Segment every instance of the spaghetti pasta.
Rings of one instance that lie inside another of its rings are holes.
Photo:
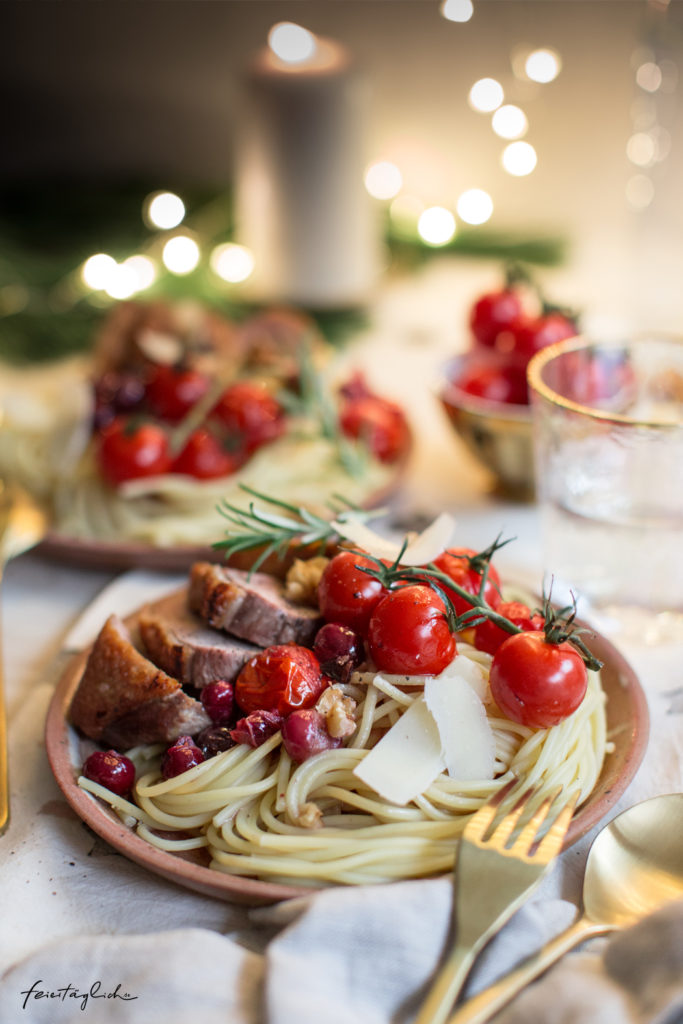
[[[491,702],[485,705],[495,741],[495,778],[462,782],[443,772],[418,796],[404,807],[391,802],[364,784],[353,772],[387,729],[423,692],[416,676],[402,686],[375,678],[369,673],[356,673],[341,689],[359,696],[356,731],[343,747],[322,752],[295,766],[287,755],[278,732],[256,749],[239,744],[174,778],[162,780],[159,769],[159,750],[140,748],[128,753],[139,771],[132,803],[81,776],[78,785],[108,802],[150,844],[171,852],[206,846],[214,870],[266,880],[313,886],[372,883],[427,876],[450,870],[455,860],[456,842],[471,814],[513,778],[518,780],[507,800],[532,783],[540,786],[539,800],[561,787],[566,797],[587,798],[596,783],[609,746],[606,733],[605,700],[598,673],[589,671],[588,688],[581,706],[570,716],[552,728],[537,731],[503,718]],[[473,660],[488,669],[492,658],[461,641],[457,657]]]

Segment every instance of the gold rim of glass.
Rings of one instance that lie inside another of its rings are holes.
[[[544,382],[542,378],[542,372],[546,365],[559,355],[570,352],[592,348],[603,349],[617,348],[644,341],[649,338],[665,341],[683,347],[683,338],[677,336],[662,332],[638,335],[623,341],[601,342],[589,337],[578,335],[572,338],[557,342],[541,350],[532,357],[527,368],[527,378],[531,390],[553,406],[601,421],[657,429],[679,430],[683,428],[683,421],[643,419],[619,413],[602,410],[565,398]]]

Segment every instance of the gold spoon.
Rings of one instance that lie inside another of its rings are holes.
[[[529,983],[541,974],[569,950],[589,938],[611,932],[635,923],[643,917],[670,902],[683,898],[683,793],[659,796],[637,804],[616,817],[598,834],[589,852],[583,888],[583,914],[567,929],[510,973],[459,1007],[449,1019],[447,1024],[482,1024],[503,1007]]]
[[[47,518],[43,509],[22,489],[15,485],[0,481],[0,584],[6,564],[14,557],[38,543],[45,534],[47,527]],[[9,823],[9,803],[7,733],[1,650],[0,644],[0,837],[5,833]]]

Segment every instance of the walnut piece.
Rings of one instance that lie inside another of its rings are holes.
[[[297,559],[287,572],[285,583],[285,595],[290,602],[297,604],[318,608],[317,592],[318,586],[324,570],[330,560],[322,555],[307,560]]]
[[[311,829],[320,828],[322,825],[322,813],[318,805],[312,802],[306,802],[301,807],[294,823],[301,827]]]
[[[325,716],[327,730],[332,738],[344,738],[352,735],[356,728],[355,714],[356,703],[351,697],[345,696],[339,687],[332,685],[324,690],[316,705],[316,710]]]

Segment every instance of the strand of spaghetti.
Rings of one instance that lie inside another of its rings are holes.
[[[160,836],[152,831],[143,824],[139,824],[136,830],[138,835],[157,848],[171,852],[183,852],[189,850],[203,848],[208,846],[208,840],[204,835],[183,839],[174,839]]]
[[[377,688],[372,683],[367,686],[367,695],[360,709],[360,721],[357,726],[356,732],[352,737],[349,746],[350,749],[363,749],[367,746],[374,721],[374,714],[379,695]]]

